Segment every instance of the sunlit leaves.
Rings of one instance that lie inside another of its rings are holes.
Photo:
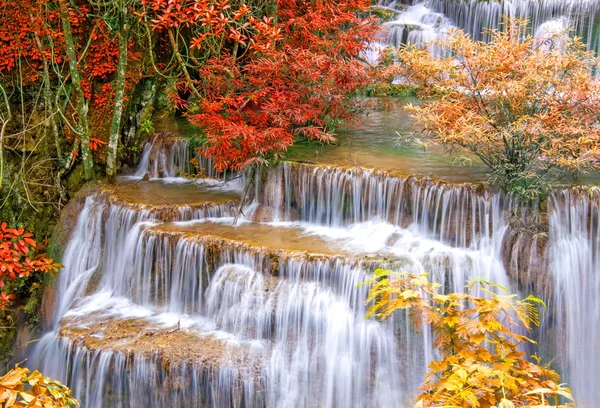
[[[571,172],[591,170],[600,167],[600,82],[592,75],[598,67],[598,62],[577,39],[567,40],[564,48],[549,50],[524,33],[526,21],[508,21],[504,31],[492,31],[490,42],[486,43],[473,40],[461,30],[452,30],[448,36],[435,43],[446,57],[439,59],[431,58],[425,49],[409,46],[399,52],[401,74],[411,82],[420,85],[419,91],[422,96],[436,96],[433,101],[422,106],[409,108],[435,142],[454,148],[466,148],[493,170],[491,181],[500,187],[513,192],[525,199],[530,199],[544,192],[547,181],[560,177],[559,169]]]
[[[53,408],[72,408],[80,406],[77,400],[71,397],[69,388],[58,382],[45,377],[38,371],[31,372],[26,368],[17,366],[0,378],[0,403],[2,407]]]
[[[407,309],[416,328],[428,327],[434,335],[434,346],[439,352],[440,358],[431,363],[427,377],[421,388],[422,392],[418,399],[420,407],[537,407],[552,402],[553,406],[560,406],[557,397],[562,397],[572,401],[569,389],[560,384],[558,374],[538,362],[534,355],[530,361],[519,348],[520,343],[536,343],[520,332],[538,323],[537,305],[543,305],[542,301],[532,296],[520,301],[515,295],[499,294],[508,292],[505,288],[482,281],[469,283],[466,293],[440,294],[439,285],[428,282],[427,275],[402,274],[378,269],[366,284],[371,285],[367,301],[369,317],[388,318],[397,310]]]

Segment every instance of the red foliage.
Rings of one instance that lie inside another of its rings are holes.
[[[360,13],[366,14],[371,2],[367,0],[320,1],[282,0],[277,1],[277,19],[259,14],[245,5],[232,7],[229,0],[174,1],[170,0],[142,0],[147,9],[139,15],[140,19],[150,17],[153,31],[164,34],[175,28],[185,32],[182,38],[189,38],[190,58],[200,49],[211,57],[206,61],[195,65],[198,69],[192,73],[193,84],[183,77],[169,95],[173,103],[180,109],[188,109],[189,86],[195,86],[202,97],[197,101],[200,113],[189,114],[190,120],[205,129],[208,141],[201,153],[215,159],[215,166],[219,169],[231,168],[238,169],[273,152],[285,150],[298,135],[323,142],[333,141],[331,122],[351,118],[352,106],[349,96],[369,80],[368,68],[357,60],[367,41],[373,38],[375,28],[371,19],[360,17]]]
[[[43,69],[42,55],[55,66],[51,69],[51,74],[69,78],[63,30],[60,18],[59,0],[21,0],[14,2],[0,2],[0,77],[6,78],[6,82],[10,82],[11,76],[18,75],[20,70],[23,76],[23,85],[38,84],[41,79],[39,72]],[[115,33],[111,33],[102,18],[91,10],[89,6],[77,1],[78,7],[72,7],[76,3],[66,2],[69,12],[69,18],[80,62],[81,82],[85,97],[90,100],[89,124],[92,134],[98,140],[107,139],[114,100],[114,92],[111,82],[115,78],[118,49]],[[127,85],[129,92],[141,76],[139,70],[132,68],[127,76]],[[128,56],[131,62],[141,61],[141,53],[135,50],[133,41]],[[65,138],[71,142],[76,139],[69,126],[64,126]],[[72,106],[68,105],[67,117],[73,117]],[[38,45],[38,39],[42,47],[41,51]]]
[[[19,278],[27,277],[35,273],[54,273],[58,271],[61,265],[39,252],[38,246],[31,233],[26,233],[23,228],[9,228],[6,223],[1,223],[0,228],[0,309],[4,309],[15,300],[15,296],[12,292],[15,281]]]
[[[357,60],[366,43],[375,32],[371,20],[359,17],[356,12],[365,11],[371,2],[360,0],[307,2],[292,0],[279,0],[278,5],[278,24],[268,32],[266,26],[272,24],[271,20],[263,20],[264,26],[257,30],[259,39],[249,39],[255,50],[254,56],[242,67],[229,55],[222,55],[211,60],[200,73],[204,98],[200,101],[201,113],[189,116],[192,121],[206,130],[208,141],[203,153],[214,158],[217,169],[240,168],[261,157],[285,149],[292,144],[298,135],[322,142],[334,141],[328,121],[351,119],[352,111],[350,95],[369,81],[368,68]]]
[[[241,168],[253,160],[286,149],[299,136],[327,143],[333,141],[333,124],[351,117],[353,106],[348,96],[369,80],[367,67],[357,60],[367,41],[372,38],[375,28],[371,20],[360,16],[367,15],[371,0],[277,0],[277,7],[252,7],[229,0],[142,0],[131,7],[129,15],[136,15],[142,24],[149,24],[152,31],[153,67],[136,51],[147,47],[145,35],[131,37],[126,85],[126,95],[130,94],[134,86],[145,73],[143,67],[163,70],[168,82],[166,92],[174,107],[190,111],[190,119],[205,128],[208,140],[203,153],[214,158],[217,168]],[[21,70],[25,84],[39,83],[43,55],[53,64],[51,74],[69,78],[58,1],[68,8],[78,55],[82,86],[90,107],[88,117],[92,136],[98,141],[106,141],[115,94],[113,83],[118,56],[117,35],[109,29],[105,20],[83,2],[65,2],[61,0],[24,0],[16,2],[0,2],[0,77],[11,78]],[[62,126],[68,141],[77,139],[68,126]],[[68,105],[64,117],[74,118],[73,106]],[[103,153],[95,149],[96,159]]]
[[[94,137],[91,137],[90,140],[90,150],[92,150],[93,151],[98,149],[98,147],[103,146],[107,144],[108,143],[104,141]]]

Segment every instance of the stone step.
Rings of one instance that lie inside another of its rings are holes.
[[[341,243],[314,235],[307,235],[304,229],[292,224],[284,225],[271,224],[267,223],[241,222],[237,225],[232,225],[231,219],[221,221],[215,220],[206,220],[201,222],[185,223],[166,223],[153,227],[150,231],[161,234],[181,235],[190,240],[223,241],[235,246],[261,251],[278,256],[303,255],[310,257],[333,257],[356,258],[359,254],[346,250]]]
[[[182,313],[199,314],[203,307],[203,295],[216,271],[225,265],[234,264],[246,267],[263,275],[267,289],[276,285],[276,278],[317,281],[339,291],[356,286],[364,276],[351,271],[371,269],[383,260],[347,250],[340,243],[315,236],[306,236],[301,228],[244,222],[237,226],[227,225],[225,219],[218,221],[210,219],[199,222],[185,223],[148,224],[135,239],[124,238],[124,242],[133,242],[129,248],[119,246],[111,249],[114,254],[108,262],[112,263],[110,267],[105,266],[96,279],[92,279],[87,290],[88,294],[104,287],[141,305]]]
[[[239,204],[240,192],[217,180],[196,183],[192,182],[184,183],[169,183],[158,180],[144,181],[122,179],[115,185],[104,185],[100,187],[100,192],[105,195],[112,204],[136,210],[145,210],[149,211],[163,221],[176,220],[180,221],[208,217],[218,217],[232,215]]]
[[[72,385],[73,390],[86,407],[122,407],[227,406],[215,402],[231,401],[237,407],[264,407],[264,387],[261,366],[270,354],[268,343],[258,341],[248,342],[240,341],[231,335],[200,324],[176,325],[162,324],[151,318],[142,318],[114,316],[100,311],[85,315],[70,314],[61,320],[58,330],[58,341],[48,342],[53,349],[46,352],[60,354],[63,361],[70,361],[68,367],[59,367],[58,377]]]

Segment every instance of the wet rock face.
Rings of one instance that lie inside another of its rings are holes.
[[[149,360],[159,357],[163,366],[181,366],[186,363],[201,365],[204,369],[216,371],[220,366],[231,360],[238,360],[242,358],[242,350],[227,344],[227,342],[211,335],[181,327],[180,322],[175,328],[162,328],[154,322],[142,319],[126,318],[117,318],[99,313],[81,317],[67,317],[61,321],[59,332],[61,337],[69,342],[74,346],[87,349],[96,353],[106,352],[119,353]],[[255,373],[259,372],[258,366],[254,368]]]
[[[548,299],[554,292],[552,278],[549,272],[548,245],[548,240],[547,235],[543,236],[538,236],[527,231],[515,231],[511,230],[507,235],[503,243],[502,253],[504,266],[512,281],[516,283],[521,292],[534,294],[544,299]]]

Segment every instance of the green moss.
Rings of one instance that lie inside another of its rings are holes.
[[[165,101],[163,99],[157,102],[157,93],[159,93],[162,87],[158,84],[158,80],[154,78],[146,78],[139,83],[129,100],[126,107],[123,118],[122,140],[118,152],[118,157],[119,163],[132,166],[138,161],[142,151],[142,146],[152,129],[152,118],[156,109],[161,110]]]
[[[84,178],[83,165],[79,164],[74,168],[73,168],[67,176],[65,182],[64,180],[64,185],[68,191],[72,191],[74,192],[78,191],[85,182]]]
[[[367,97],[414,97],[417,95],[418,87],[413,85],[403,84],[373,84],[365,88],[361,91],[360,96]]]
[[[14,356],[12,348],[17,335],[16,318],[16,313],[13,311],[0,311],[0,363],[2,366],[6,366]]]
[[[370,11],[373,16],[374,16],[381,21],[379,22],[385,22],[392,21],[395,17],[397,14],[397,12],[386,8],[377,7],[373,7]]]

